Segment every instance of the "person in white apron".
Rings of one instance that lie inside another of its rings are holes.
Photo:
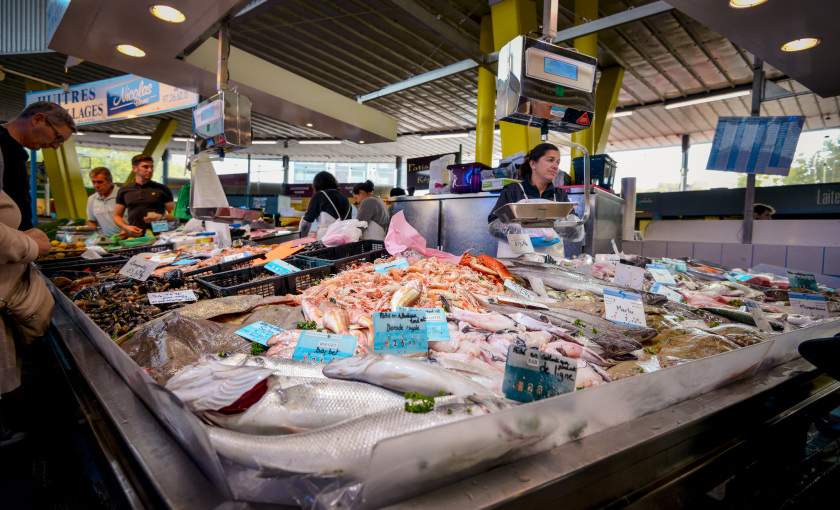
[[[377,240],[384,240],[388,226],[390,222],[390,215],[384,202],[378,197],[373,195],[374,187],[374,183],[369,180],[363,183],[356,184],[353,189],[353,195],[359,207],[358,213],[356,219],[360,221],[366,221],[369,225],[363,232],[362,239]]]
[[[559,171],[560,152],[555,145],[548,143],[541,143],[530,151],[520,169],[521,182],[510,184],[504,187],[488,219],[488,230],[498,241],[497,257],[514,257],[518,256],[511,248],[507,239],[508,234],[527,234],[531,239],[535,252],[549,254],[556,258],[564,258],[563,241],[578,242],[583,239],[583,226],[532,229],[524,228],[518,223],[503,223],[495,212],[508,203],[531,202],[569,202],[566,190],[554,186],[553,182]],[[569,219],[577,219],[571,213]]]
[[[330,172],[322,171],[315,175],[312,185],[315,193],[310,201],[308,208],[300,223],[300,236],[305,237],[309,234],[313,223],[317,221],[317,239],[321,239],[325,234],[329,226],[339,219],[343,220],[350,219],[352,213],[349,201],[338,189],[338,184],[334,176]]]

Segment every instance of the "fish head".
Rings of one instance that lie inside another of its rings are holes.
[[[615,357],[615,356],[631,352],[642,348],[642,345],[638,342],[630,338],[624,337],[620,337],[613,335],[599,335],[591,339],[604,349],[609,357]]]

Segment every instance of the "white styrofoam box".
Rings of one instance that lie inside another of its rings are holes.
[[[782,267],[786,267],[787,246],[781,245],[753,245],[753,258],[752,265],[767,264]]]
[[[694,243],[686,242],[674,242],[668,241],[666,251],[667,257],[674,258],[689,257],[693,257],[693,249]]]
[[[621,247],[622,251],[626,254],[642,255],[643,254],[641,241],[622,241]]]
[[[728,267],[735,268],[748,269],[752,264],[752,253],[753,249],[752,245],[744,244],[732,244],[728,243],[722,245],[722,249],[721,264]]]
[[[825,250],[823,270],[822,273],[829,275],[840,276],[840,248],[836,247],[826,247]]]
[[[823,260],[825,248],[821,246],[788,246],[787,250],[786,267],[790,269],[795,269],[803,271],[807,271],[821,274],[823,270]]]
[[[667,242],[663,241],[643,241],[643,251],[642,256],[649,258],[657,258],[666,257]]]
[[[699,260],[714,264],[721,264],[722,260],[722,244],[718,243],[694,243],[693,258]]]

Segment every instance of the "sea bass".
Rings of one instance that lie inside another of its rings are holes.
[[[270,369],[277,375],[293,377],[316,378],[326,378],[322,371],[326,363],[311,361],[307,361],[278,358],[269,358],[262,356],[253,356],[241,353],[226,353],[225,355],[214,358],[216,362],[223,365],[236,366],[250,366]]]
[[[328,378],[357,380],[401,392],[417,392],[424,395],[437,396],[442,392],[446,395],[490,395],[494,393],[488,388],[484,387],[468,378],[441,368],[407,358],[386,354],[369,353],[346,358],[333,360],[324,367],[323,372]]]

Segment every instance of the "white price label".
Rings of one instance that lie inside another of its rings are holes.
[[[536,297],[535,293],[517,284],[508,278],[504,283],[504,286],[517,293],[529,300],[533,301]]]
[[[749,299],[743,299],[747,310],[754,319],[757,327],[761,330],[769,333],[773,331],[767,318],[763,311],[761,309],[757,302]]]
[[[639,290],[643,290],[644,272],[643,268],[620,263],[616,265],[615,276],[613,281],[617,284]]]
[[[537,295],[543,298],[549,298],[543,281],[542,279],[536,276],[529,276],[528,280],[532,288]]]
[[[196,301],[197,299],[193,290],[182,290],[180,291],[176,291],[157,293],[149,293],[148,295],[149,303],[154,305],[159,304],[163,304],[179,302]]]
[[[533,253],[534,249],[530,237],[526,234],[508,234],[507,239],[513,253],[518,254]]]
[[[119,274],[142,281],[145,281],[158,266],[158,262],[146,259],[142,254],[139,254],[134,256],[126,262],[119,272]]]
[[[654,280],[665,285],[676,285],[676,282],[671,273],[667,267],[652,264],[648,264],[647,269],[651,274]]]
[[[614,239],[611,239],[611,245],[615,255],[620,257],[620,253],[617,247],[616,243]]]
[[[672,301],[679,302],[683,302],[683,296],[662,283],[657,282],[651,287],[651,291],[657,294],[663,295],[668,299]]]
[[[614,322],[627,325],[646,327],[646,321],[644,308],[641,296],[635,293],[620,291],[609,289],[604,289],[604,302],[606,310],[605,318]]]
[[[817,318],[830,318],[830,314],[824,296],[813,294],[788,292],[788,295],[791,306],[796,313]]]
[[[266,345],[267,340],[273,336],[284,331],[284,329],[274,325],[261,321],[257,321],[234,332],[237,335],[251,341]]]
[[[595,262],[606,262],[611,264],[616,267],[620,261],[620,256],[613,254],[595,254]]]
[[[222,257],[222,262],[229,262],[237,260],[242,259],[251,255],[250,252],[246,251],[244,252],[227,256]]]

